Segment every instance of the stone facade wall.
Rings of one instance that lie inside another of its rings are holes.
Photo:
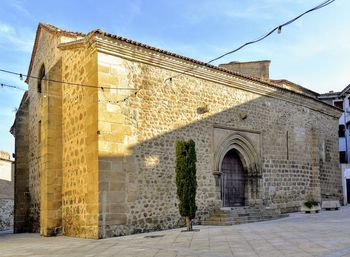
[[[63,173],[62,196],[62,221],[63,231],[64,235],[89,238],[98,238],[98,163],[97,140],[98,135],[97,118],[97,88],[87,88],[79,86],[69,85],[64,85],[63,94],[63,103],[62,107],[63,117],[62,123],[63,157],[62,169]],[[62,60],[63,66],[62,75],[63,79],[70,82],[97,86],[97,56],[94,51],[84,48],[65,49]]]
[[[98,237],[98,203],[97,152],[97,89],[90,89],[59,83],[42,81],[42,93],[37,92],[38,79],[29,79],[29,122],[28,127],[29,135],[28,166],[29,170],[28,181],[28,222],[31,227],[30,231],[40,231],[42,235],[53,235],[62,231],[65,235],[94,238]],[[40,30],[37,50],[32,67],[32,74],[37,77],[43,64],[46,72],[45,78],[55,80],[97,85],[96,54],[92,51],[82,48],[62,50],[58,48],[58,44],[68,42],[73,39]]]
[[[151,230],[176,227],[181,219],[178,213],[175,180],[175,142],[177,138],[192,139],[196,142],[198,191],[197,196],[198,211],[197,216],[199,222],[222,203],[218,197],[213,169],[213,130],[215,126],[223,127],[233,133],[238,130],[257,131],[261,134],[261,164],[263,177],[259,180],[261,201],[265,205],[275,205],[283,211],[297,211],[307,196],[311,194],[318,200],[328,195],[337,199],[341,194],[340,172],[338,168],[337,137],[337,122],[336,118],[290,102],[277,99],[274,92],[264,95],[242,90],[207,80],[184,75],[166,84],[165,79],[174,74],[155,65],[133,61],[99,52],[99,82],[111,87],[135,88],[139,90],[136,95],[132,90],[102,91],[103,98],[99,105],[99,141],[100,171],[101,176],[100,189],[101,214],[106,220],[100,219],[100,237],[119,235]],[[255,88],[254,82],[246,80],[242,82]],[[298,96],[303,101],[313,102],[314,100]],[[199,112],[204,107],[208,112],[203,113]]]
[[[99,222],[100,232],[99,237],[103,238],[111,236],[111,231],[120,225],[127,225],[127,214],[140,215],[128,204],[137,200],[139,175],[137,171],[136,160],[133,155],[128,158],[128,147],[137,141],[135,126],[138,122],[134,119],[138,116],[136,109],[133,115],[136,117],[130,117],[126,111],[130,111],[125,108],[126,98],[130,97],[135,94],[132,77],[138,73],[138,70],[133,70],[135,74],[131,73],[132,66],[128,67],[120,65],[123,61],[112,56],[98,54],[98,77],[99,85],[105,88],[105,90],[99,90],[98,119],[98,125],[100,133],[98,142],[99,160],[99,187],[100,217]]]
[[[66,228],[65,234],[78,236],[76,231],[77,225],[81,226],[82,237],[94,237],[91,232],[84,234],[86,230],[90,229],[77,218],[91,212],[75,206],[80,205],[97,205],[97,201],[92,202],[93,194],[88,194],[88,183],[82,183],[83,177],[80,172],[89,173],[86,166],[93,167],[89,161],[84,162],[83,157],[93,162],[88,150],[84,150],[81,158],[76,155],[78,151],[82,151],[73,136],[78,129],[82,132],[82,124],[90,124],[94,122],[90,117],[88,122],[84,119],[74,123],[74,118],[79,120],[79,115],[86,115],[87,109],[83,110],[79,104],[82,95],[72,97],[76,92],[60,83],[42,81],[42,93],[37,90],[38,80],[31,78],[29,82],[29,122],[28,126],[29,136],[28,165],[29,169],[28,188],[28,223],[32,231],[37,232],[40,228],[40,233],[47,236],[59,233]],[[32,65],[32,76],[39,76],[39,71],[43,65],[45,69],[45,79],[62,81],[66,79],[80,83],[84,81],[91,83],[90,78],[95,77],[97,73],[87,69],[85,74],[92,74],[84,76],[80,69],[76,73],[76,66],[62,66],[62,58],[67,65],[71,58],[70,53],[64,52],[58,48],[58,44],[68,42],[77,38],[63,36],[41,29],[38,35],[37,50]],[[85,51],[79,54],[78,62],[74,65],[80,65],[89,57],[84,58]],[[74,108],[78,109],[71,116],[65,115],[65,119],[62,118],[62,109],[69,114]],[[89,133],[80,133],[84,141],[89,142]],[[79,196],[77,192],[85,194],[85,198]],[[74,207],[79,210],[68,211]],[[85,166],[78,164],[81,160]],[[95,177],[87,176],[96,181]],[[89,62],[88,67],[94,67]],[[70,109],[73,102],[75,107]],[[63,149],[67,154],[63,156]],[[87,99],[90,94],[84,95]],[[77,164],[76,157],[80,158]],[[85,185],[85,190],[80,189]]]
[[[47,236],[56,234],[61,231],[62,215],[62,135],[62,84],[58,83],[47,82],[43,82],[44,88],[42,93],[41,100],[40,143],[40,229],[40,233]],[[62,79],[61,61],[60,60],[46,72],[45,78],[57,81],[61,81]]]
[[[341,195],[341,181],[338,163],[337,111],[313,99],[258,81],[237,76],[208,67],[197,67],[192,76],[185,74],[170,80],[166,79],[187,68],[190,62],[104,36],[98,37],[88,36],[86,41],[80,40],[74,43],[67,43],[70,39],[43,30],[39,36],[38,47],[32,67],[32,74],[37,75],[44,63],[47,78],[66,81],[71,83],[43,83],[43,93],[37,93],[37,80],[29,79],[29,112],[18,125],[23,127],[16,138],[16,148],[20,157],[15,164],[24,171],[16,179],[16,217],[19,231],[40,231],[42,235],[53,235],[62,231],[63,235],[90,238],[102,238],[140,232],[177,227],[183,223],[178,211],[175,180],[175,143],[177,138],[192,139],[196,142],[198,191],[197,196],[198,209],[196,223],[208,217],[213,210],[221,207],[218,153],[222,140],[231,135],[239,135],[252,143],[254,163],[243,162],[255,180],[249,180],[246,204],[277,207],[284,212],[297,210],[308,195],[313,195],[316,199],[337,198]],[[73,83],[88,85],[79,87]],[[27,150],[27,154],[21,150],[21,146]]]

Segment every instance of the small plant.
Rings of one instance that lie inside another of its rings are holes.
[[[307,197],[307,201],[304,202],[304,205],[308,208],[312,208],[314,206],[318,206],[320,202],[316,201],[312,195],[310,195]]]
[[[176,179],[177,193],[179,200],[179,211],[181,216],[185,217],[188,231],[192,231],[192,220],[195,216],[196,211],[197,209],[195,201],[196,195],[197,184],[196,177],[196,160],[195,143],[192,139],[187,142],[182,140],[176,140]]]
[[[308,201],[304,203],[305,206],[309,208],[312,208],[314,206],[318,206],[319,202],[315,201]]]

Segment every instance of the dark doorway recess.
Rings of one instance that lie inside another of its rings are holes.
[[[223,159],[221,167],[222,177],[222,193],[223,207],[228,207],[245,206],[245,183],[246,179],[244,170],[243,165],[237,151],[233,149],[226,153]]]

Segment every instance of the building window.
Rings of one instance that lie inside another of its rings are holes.
[[[331,160],[331,151],[332,153],[331,149],[332,141],[328,139],[325,142],[325,162],[330,162]]]
[[[345,125],[339,125],[339,128],[338,133],[339,137],[345,137]]]
[[[343,110],[343,101],[335,101],[334,100],[333,105],[338,108]]]
[[[347,163],[346,158],[346,152],[344,151],[340,151],[339,154],[340,159],[340,163]]]
[[[41,119],[38,123],[38,142],[40,145],[41,141]]]
[[[45,67],[43,64],[40,69],[39,75],[38,78],[37,91],[38,93],[42,93],[42,82],[45,76]]]

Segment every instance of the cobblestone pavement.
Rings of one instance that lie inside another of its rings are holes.
[[[217,226],[195,226],[201,231],[195,232],[182,232],[178,229],[141,234],[100,240],[94,240],[71,238],[62,236],[56,237],[41,237],[37,234],[12,234],[4,232],[0,233],[0,256],[83,256],[160,257],[188,257],[192,256],[208,257],[219,256],[223,257],[232,256],[264,256],[268,257],[305,256],[327,256],[331,257],[342,256],[350,256],[350,207],[345,207],[338,211],[324,211],[318,214],[309,214],[295,213],[286,218],[273,221],[221,227]]]

